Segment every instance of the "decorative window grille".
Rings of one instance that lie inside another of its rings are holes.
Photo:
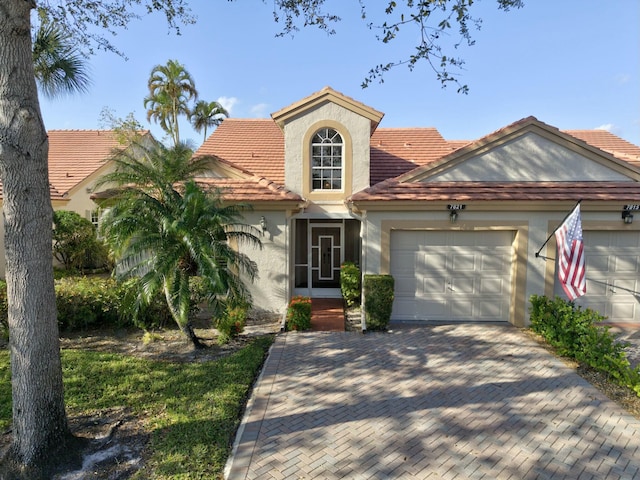
[[[343,140],[340,134],[335,130],[331,128],[322,128],[312,137],[312,166],[311,170],[312,178],[312,190],[342,190],[343,178],[342,179],[343,167]]]

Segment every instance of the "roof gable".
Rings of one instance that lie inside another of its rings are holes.
[[[369,119],[371,123],[371,133],[376,129],[384,114],[354,99],[334,90],[327,86],[321,90],[278,111],[271,114],[271,116],[275,123],[282,129],[287,122],[309,111],[327,103],[333,103],[339,105],[352,112]]]
[[[539,121],[533,117],[528,117],[455,151],[436,162],[403,175],[397,179],[402,182],[461,182],[472,181],[495,182],[569,182],[610,181],[615,182],[640,181],[640,170],[604,151],[594,147],[577,138],[562,132]]]
[[[114,149],[123,147],[115,131],[109,130],[52,130],[47,132],[49,141],[49,152],[48,159],[49,179],[52,186],[60,195],[65,195],[105,166],[107,160],[112,156]],[[145,130],[144,135],[149,135]]]

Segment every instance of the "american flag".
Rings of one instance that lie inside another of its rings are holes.
[[[583,237],[581,223],[580,204],[578,204],[556,231],[555,234],[557,246],[558,270],[558,277],[564,290],[570,301],[572,301],[586,293],[585,265]]]

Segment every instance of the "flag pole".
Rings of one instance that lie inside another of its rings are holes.
[[[540,257],[540,253],[541,251],[548,242],[553,236],[558,229],[562,226],[567,219],[572,213],[575,209],[581,203],[582,199],[580,199],[574,206],[570,211],[558,225],[548,237],[546,240],[535,254],[535,257],[538,258]]]

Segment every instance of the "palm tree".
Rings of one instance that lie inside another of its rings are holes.
[[[215,101],[209,102],[202,100],[196,103],[190,118],[192,124],[195,130],[199,133],[204,130],[204,140],[206,140],[208,127],[218,127],[225,117],[229,117],[228,111],[219,103]]]
[[[171,137],[175,145],[180,144],[179,126],[178,119],[180,115],[192,116],[187,102],[197,99],[197,92],[194,81],[185,67],[175,60],[169,60],[166,65],[157,65],[152,69],[148,83],[149,94],[144,101],[144,105],[147,110],[147,119],[156,121]]]
[[[43,93],[51,98],[64,94],[69,94],[77,92],[86,92],[90,84],[90,80],[88,76],[86,59],[80,52],[70,35],[61,28],[55,24],[44,20],[40,24],[33,38],[33,60],[36,79]]]
[[[148,303],[157,293],[163,293],[171,315],[195,348],[204,347],[194,332],[189,316],[191,293],[189,279],[194,276],[200,276],[209,295],[208,300],[218,314],[225,305],[248,302],[251,296],[242,279],[246,277],[252,281],[257,273],[256,263],[231,247],[231,240],[262,246],[255,228],[239,222],[244,205],[223,205],[220,192],[206,190],[193,180],[211,160],[207,158],[191,159],[192,151],[182,143],[170,148],[159,145],[149,148],[138,145],[134,148],[118,152],[114,158],[115,170],[100,179],[100,185],[115,185],[106,211],[101,221],[101,232],[116,256],[118,277],[139,277],[141,288],[138,294],[138,304]]]

